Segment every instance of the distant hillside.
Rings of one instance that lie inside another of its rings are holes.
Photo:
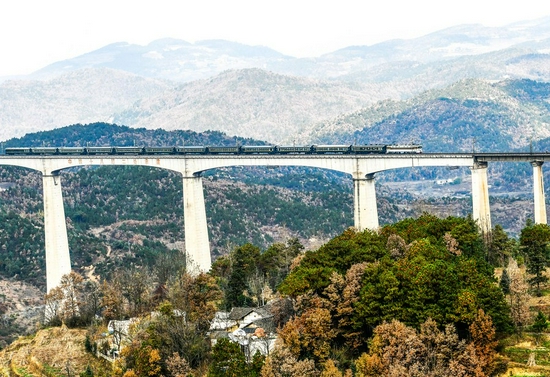
[[[80,122],[85,123],[100,121],[108,121],[113,114],[126,108],[139,99],[146,97],[158,95],[168,89],[170,85],[164,81],[140,77],[126,72],[106,69],[88,69],[67,73],[66,75],[45,81],[28,80],[7,81],[0,84],[0,140],[7,140],[14,137],[20,137],[27,133],[49,130]]]
[[[295,77],[285,76],[257,69],[228,71],[208,80],[196,81],[165,92],[161,95],[138,101],[131,107],[113,117],[115,123],[150,129],[161,128],[167,130],[193,130],[199,132],[209,130],[222,130],[229,135],[245,136],[269,141],[273,143],[291,143],[305,126],[344,113],[349,113],[373,103],[385,89],[345,83],[331,82]]]
[[[223,40],[208,40],[191,43],[181,40],[170,38],[164,38],[152,42],[145,46],[136,45],[123,42],[113,43],[80,56],[55,63],[41,69],[30,76],[35,79],[44,79],[66,74],[73,71],[90,68],[108,68],[123,71],[144,77],[179,82],[186,82],[204,79],[214,76],[226,70],[234,69],[261,68],[272,69],[272,66],[287,61],[294,61],[295,58],[287,56],[268,48],[261,46],[251,46]]]
[[[478,80],[464,80],[443,89],[429,91],[405,101],[389,101],[381,102],[351,114],[338,117],[331,121],[317,124],[302,134],[302,141],[308,140],[321,143],[407,143],[414,142],[421,143],[427,152],[460,151],[504,151],[528,148],[531,142],[550,137],[550,84],[527,80],[510,80],[494,83]]]

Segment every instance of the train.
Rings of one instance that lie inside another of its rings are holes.
[[[282,155],[291,154],[387,154],[422,153],[422,145],[406,145],[367,144],[369,145],[319,145],[297,146],[259,145],[211,146],[187,146],[163,147],[116,146],[57,147],[5,147],[4,154],[13,156],[22,155],[28,156],[45,155],[51,156],[78,155],[90,156],[103,155],[218,155],[222,154],[237,155],[264,154],[278,154]]]

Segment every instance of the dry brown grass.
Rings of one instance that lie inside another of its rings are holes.
[[[22,337],[0,352],[0,377],[17,375],[24,371],[36,376],[44,375],[45,370],[53,368],[61,371],[61,375],[67,375],[67,368],[76,375],[84,371],[87,365],[95,365],[99,362],[94,356],[86,352],[84,346],[86,333],[86,329],[69,329],[64,326],[40,330],[34,337]]]

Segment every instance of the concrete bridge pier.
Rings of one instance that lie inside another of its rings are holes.
[[[211,265],[211,257],[206,215],[202,179],[200,173],[196,173],[191,176],[183,176],[184,223],[185,245],[187,264],[187,271],[193,274],[210,271]]]
[[[56,287],[60,284],[62,276],[71,273],[71,266],[65,215],[63,202],[61,182],[59,172],[53,172],[50,174],[43,174],[43,191],[44,213],[45,241],[46,263],[47,287],[47,292]]]
[[[475,162],[471,169],[472,175],[472,203],[473,211],[472,215],[474,220],[478,223],[480,230],[482,234],[489,234],[492,230],[490,210],[487,173],[487,169],[488,165],[487,162]]]
[[[536,224],[547,224],[547,219],[545,198],[543,178],[542,169],[543,161],[532,161],[531,164],[533,167],[533,178],[534,200],[534,220]]]
[[[376,199],[374,173],[365,175],[365,178],[353,178],[354,188],[354,226],[360,232],[366,229],[377,230],[379,227],[378,215]]]

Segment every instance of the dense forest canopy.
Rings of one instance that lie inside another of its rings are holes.
[[[383,322],[397,319],[408,325],[417,327],[429,318],[441,324],[452,323],[458,326],[469,325],[478,309],[482,309],[492,317],[498,331],[504,333],[510,330],[511,323],[507,313],[507,305],[500,289],[495,283],[493,268],[486,260],[486,250],[475,223],[470,219],[454,218],[440,219],[426,214],[417,219],[407,219],[393,225],[387,225],[378,232],[368,232],[356,233],[350,230],[333,239],[316,251],[306,252],[298,267],[292,271],[280,287],[281,292],[296,297],[307,294],[327,298],[327,290],[335,281],[337,275],[342,279],[354,266],[361,265],[362,273],[361,286],[350,316],[350,331],[358,331],[367,338],[371,335],[372,329]]]

